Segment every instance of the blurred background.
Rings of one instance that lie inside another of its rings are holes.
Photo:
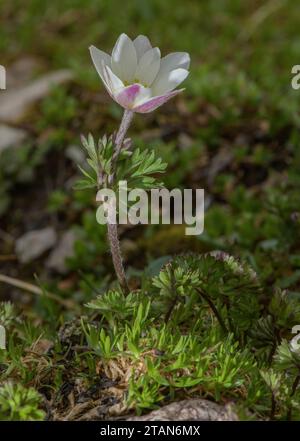
[[[132,38],[144,33],[164,54],[175,51],[189,51],[192,60],[190,76],[185,83],[186,91],[152,114],[136,116],[130,132],[137,146],[154,148],[169,165],[165,180],[168,188],[205,188],[207,208],[204,233],[198,237],[186,236],[182,226],[130,226],[121,228],[122,247],[132,287],[139,286],[142,274],[154,275],[170,255],[187,251],[203,252],[221,249],[249,262],[267,284],[288,288],[297,296],[300,291],[300,272],[299,197],[300,191],[299,114],[300,92],[291,88],[291,67],[300,63],[300,8],[293,0],[220,0],[216,1],[146,0],[113,1],[97,0],[0,0],[0,63],[7,68],[7,91],[0,91],[0,278],[0,296],[2,300],[12,299],[25,306],[32,301],[32,294],[25,293],[15,286],[19,281],[45,287],[61,297],[71,297],[83,303],[114,281],[111,260],[106,243],[105,228],[96,224],[94,191],[74,191],[73,187],[79,177],[77,165],[85,160],[80,144],[80,134],[92,133],[96,138],[113,132],[118,126],[122,111],[107,95],[89,57],[88,47],[92,44],[109,53],[120,33],[125,32]]]

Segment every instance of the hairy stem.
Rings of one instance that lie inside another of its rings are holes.
[[[113,263],[116,274],[122,290],[125,294],[129,293],[128,285],[124,269],[123,264],[119,240],[118,233],[118,229],[117,224],[110,222],[109,221],[107,225],[108,229],[108,239],[112,256]],[[122,119],[120,126],[115,138],[111,172],[108,178],[108,183],[111,188],[114,183],[116,170],[116,166],[119,155],[120,154],[125,137],[133,117],[133,112],[129,110],[125,110]]]
[[[114,146],[114,150],[112,160],[112,168],[111,173],[108,180],[109,181],[109,185],[112,186],[114,182],[115,177],[116,167],[117,161],[122,148],[123,143],[127,132],[131,123],[133,116],[134,113],[130,110],[125,109],[123,115],[121,123],[118,131],[115,137]]]
[[[122,260],[120,245],[118,235],[117,224],[107,223],[108,233],[108,238],[110,246],[114,268],[120,284],[121,288],[125,294],[129,294],[129,290],[126,277]]]

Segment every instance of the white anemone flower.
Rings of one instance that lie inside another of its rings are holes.
[[[185,89],[174,90],[177,86],[185,80],[189,73],[190,58],[188,53],[182,52],[171,53],[162,58],[158,47],[152,47],[148,38],[140,34],[133,42],[124,32],[118,39],[113,49],[111,56],[93,46],[90,47],[91,56],[95,67],[111,97],[120,105],[124,108],[131,111],[139,113],[147,113],[154,110]]]

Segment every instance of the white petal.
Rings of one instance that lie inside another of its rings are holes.
[[[104,66],[104,78],[109,90],[110,94],[114,95],[118,93],[124,88],[124,84],[112,71],[108,66]]]
[[[89,50],[90,50],[91,57],[94,65],[97,71],[103,82],[105,81],[104,78],[104,73],[103,66],[107,66],[111,67],[111,56],[106,53],[98,49],[94,46],[90,46]]]
[[[138,60],[142,57],[145,52],[152,48],[151,44],[149,40],[146,36],[140,35],[133,41],[136,51]]]
[[[138,94],[135,99],[134,104],[134,106],[138,106],[147,101],[152,97],[152,92],[150,88],[145,87],[141,86]]]
[[[147,51],[141,58],[139,62],[135,75],[135,80],[136,80],[145,86],[150,86],[153,82],[156,77],[158,72],[160,68],[160,52],[159,48],[154,48]]]
[[[175,52],[169,54],[161,59],[161,65],[160,72],[166,72],[166,71],[170,72],[170,71],[178,68],[182,68],[188,70],[190,65],[190,57],[188,53],[184,52]]]
[[[137,56],[136,52],[135,47],[132,41],[125,33],[121,34],[116,43],[113,50],[111,64],[112,70],[122,81],[131,82],[133,81],[134,74],[136,70],[137,66]]]
[[[163,72],[159,72],[157,77],[152,86],[153,95],[162,95],[174,89],[187,77],[189,73],[186,69],[179,68],[168,72],[169,71]]]

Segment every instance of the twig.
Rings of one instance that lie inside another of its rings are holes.
[[[17,260],[17,256],[14,254],[5,254],[7,255],[3,254],[5,255],[0,255],[0,261],[12,261]]]
[[[69,309],[79,309],[77,305],[71,300],[67,299],[64,299],[60,297],[55,294],[48,292],[46,292],[37,286],[27,282],[1,274],[0,275],[0,282],[6,283],[26,291],[30,292],[39,296],[43,296],[44,295],[49,298],[50,298],[60,304]]]
[[[271,15],[276,13],[283,7],[284,7],[287,2],[286,0],[270,0],[265,3],[257,9],[254,13],[250,18],[244,27],[242,31],[238,37],[238,39],[248,40],[256,32],[258,27],[262,25]]]

